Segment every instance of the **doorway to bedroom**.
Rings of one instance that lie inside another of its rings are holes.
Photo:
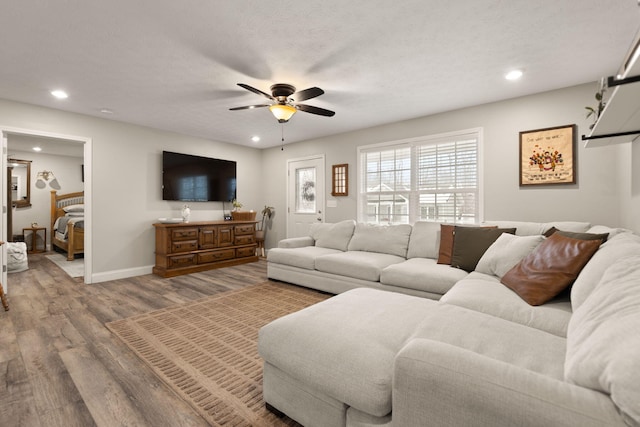
[[[19,129],[3,128],[2,132],[3,154],[3,179],[7,184],[2,186],[3,214],[2,240],[8,242],[2,250],[3,280],[6,289],[11,282],[11,271],[18,272],[28,266],[29,257],[46,257],[70,276],[91,284],[90,244],[85,247],[84,242],[90,242],[90,196],[89,191],[91,139],[86,138]],[[31,170],[22,174],[19,170],[15,175],[12,171],[14,160],[23,160]],[[24,255],[25,265],[10,265],[18,263]],[[65,216],[64,221],[56,220],[58,216]],[[58,224],[65,223],[64,228]]]

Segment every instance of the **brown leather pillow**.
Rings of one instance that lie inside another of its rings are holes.
[[[437,263],[440,264],[451,264],[451,257],[453,249],[454,235],[455,225],[441,224],[440,239],[439,253]]]
[[[543,242],[532,252],[503,276],[501,282],[516,293],[529,304],[535,306],[541,305],[549,301],[559,294],[575,280],[582,269],[601,245],[602,240],[582,240],[564,236],[559,233],[554,233]]]

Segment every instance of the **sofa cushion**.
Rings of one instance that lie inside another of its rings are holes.
[[[436,260],[431,258],[413,258],[403,262],[391,265],[383,269],[380,276],[380,281],[382,284],[404,288],[419,290],[441,295],[445,294],[456,282],[467,276],[468,272],[447,265],[437,264]]]
[[[534,250],[544,239],[543,235],[518,236],[508,233],[503,233],[498,238],[486,251],[476,265],[475,271],[496,276],[500,278],[504,276],[507,272],[522,260],[526,256]]]
[[[563,337],[566,337],[568,323],[572,314],[571,306],[568,296],[556,298],[541,306],[532,306],[527,303],[515,293],[501,283],[497,277],[476,272],[472,272],[468,276],[457,283],[441,298],[439,302],[467,308],[475,311],[484,313]]]
[[[440,245],[440,234],[441,224],[436,222],[424,221],[417,221],[413,226],[410,237],[407,255],[407,258],[428,258],[437,259]]]
[[[623,232],[610,237],[600,248],[582,270],[572,286],[571,293],[572,308],[575,311],[580,307],[600,281],[606,269],[612,265],[616,260],[640,251],[640,236],[630,233]]]
[[[584,266],[598,249],[602,240],[581,240],[563,236],[558,233],[554,233],[502,277],[501,282],[514,291],[530,305],[541,305],[558,295],[574,281]]]
[[[454,234],[454,242],[451,263],[453,267],[460,268],[469,272],[474,270],[478,262],[487,249],[493,244],[502,233],[508,233],[515,234],[516,228],[499,228],[477,227],[460,227],[456,226]]]
[[[369,281],[378,282],[380,278],[381,271],[390,265],[406,261],[403,257],[381,253],[358,251],[350,251],[346,252],[321,256],[315,259],[315,269],[323,272],[345,276]]]
[[[315,246],[346,251],[353,234],[355,226],[355,221],[351,220],[347,220],[336,223],[316,223],[311,225],[309,234],[315,241]]]
[[[598,234],[608,233],[608,238],[610,239],[619,234],[624,233],[631,233],[631,230],[626,229],[622,228],[613,228],[601,225],[595,225],[587,230],[587,233]]]
[[[301,237],[297,237],[284,239],[278,242],[278,248],[296,248],[310,246],[314,246],[315,242],[313,238],[309,236],[305,236]]]
[[[438,305],[435,301],[396,293],[363,288],[358,288],[340,294],[320,303],[278,319],[263,327],[259,332],[258,347],[259,353],[266,361],[306,384],[312,384],[317,390],[361,411],[377,416],[386,416],[391,410],[391,396],[393,365],[395,356],[407,341],[430,308]]]
[[[272,248],[267,253],[267,258],[268,262],[288,265],[310,270],[315,270],[315,260],[320,256],[338,253],[343,253],[340,251],[335,249],[331,249],[313,246],[306,246],[308,247],[292,248]]]
[[[565,378],[569,382],[608,394],[620,410],[629,425],[640,425],[640,370],[637,365],[640,360],[640,265],[640,251],[636,254],[619,260],[608,268],[595,289],[575,312],[569,324],[565,370]]]
[[[354,234],[348,246],[348,251],[363,251],[394,255],[401,257],[406,258],[410,234],[412,228],[409,224],[389,225],[377,225],[358,223],[355,228]]]
[[[490,315],[454,305],[437,302],[435,309],[430,308],[424,312],[424,319],[413,334],[413,338],[426,338],[446,343],[543,374],[559,380],[563,380],[563,374],[566,339],[549,333]]]

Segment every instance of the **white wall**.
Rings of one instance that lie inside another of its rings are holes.
[[[0,100],[0,126],[25,129],[91,138],[93,146],[92,166],[93,224],[92,234],[93,244],[92,272],[95,278],[102,274],[121,270],[135,272],[154,264],[155,234],[151,224],[158,218],[179,216],[182,203],[161,201],[161,152],[167,150],[237,161],[238,183],[238,197],[247,209],[259,209],[262,205],[261,183],[262,171],[261,154],[259,150],[236,145],[211,141],[123,123],[3,100]],[[222,219],[222,203],[191,203],[193,221]]]
[[[51,242],[50,212],[51,188],[48,181],[45,188],[36,188],[36,181],[37,173],[44,170],[53,171],[60,186],[58,192],[62,194],[83,191],[83,185],[81,171],[81,166],[85,160],[81,157],[76,157],[17,151],[12,149],[11,136],[8,140],[9,153],[19,159],[32,160],[31,169],[31,189],[30,193],[31,207],[13,208],[13,234],[22,234],[22,229],[30,226],[34,222],[47,229],[47,245],[50,246]]]
[[[285,146],[284,152],[278,147],[263,151],[263,169],[270,172],[264,176],[265,202],[277,208],[273,221],[273,227],[267,234],[266,247],[272,247],[286,235],[286,160],[321,153],[326,155],[327,201],[330,197],[330,172],[332,164],[349,163],[349,196],[337,198],[337,208],[326,208],[325,221],[333,222],[356,217],[357,183],[357,167],[356,150],[357,146],[479,127],[484,129],[483,170],[484,190],[484,218],[488,220],[504,219],[533,221],[578,220],[618,227],[623,223],[620,211],[619,177],[617,172],[619,156],[615,148],[585,149],[579,136],[587,132],[589,124],[585,118],[585,106],[591,105],[598,84],[594,83],[435,115]],[[519,188],[519,132],[569,124],[578,124],[577,159],[577,184],[539,188]],[[635,188],[635,218],[640,211],[640,183]]]
[[[334,222],[356,216],[356,148],[362,145],[479,127],[484,128],[484,218],[541,221],[572,219],[639,230],[640,197],[639,150],[629,150],[629,155],[610,147],[585,149],[579,140],[577,146],[578,181],[577,185],[521,189],[518,185],[518,135],[520,131],[577,123],[579,135],[588,131],[583,108],[591,103],[598,84],[594,83],[495,103],[489,104],[299,143],[260,151],[251,148],[201,139],[108,120],[0,100],[0,125],[91,138],[93,145],[93,254],[92,269],[95,275],[122,270],[139,271],[154,264],[154,231],[151,225],[157,217],[179,216],[181,203],[161,201],[161,151],[166,150],[238,161],[238,197],[246,209],[260,210],[266,204],[276,208],[265,246],[272,247],[285,236],[286,160],[324,153],[326,158],[327,196],[329,201],[331,164],[349,163],[349,197],[335,198],[338,207],[326,209],[325,221]],[[222,219],[222,203],[192,204],[192,221]],[[626,184],[624,173],[632,183]]]
[[[640,230],[640,141],[626,143],[616,146],[619,154],[619,190],[621,202],[621,226],[636,231]]]

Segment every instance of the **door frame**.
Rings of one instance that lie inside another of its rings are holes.
[[[290,200],[290,179],[289,172],[292,163],[304,161],[316,160],[320,160],[321,163],[322,177],[325,190],[322,195],[322,199],[318,207],[322,213],[322,222],[324,222],[326,206],[326,171],[325,154],[318,154],[297,158],[287,159],[287,164],[286,171],[287,175],[286,184],[286,226],[286,237],[289,238],[289,234],[291,217],[291,211],[290,211],[292,200]]]
[[[6,242],[8,237],[7,222],[7,211],[10,207],[7,206],[6,196],[7,180],[7,160],[8,138],[11,135],[18,135],[42,137],[52,139],[61,139],[83,143],[84,155],[84,198],[85,210],[84,214],[85,228],[84,259],[84,283],[88,284],[92,283],[92,216],[92,138],[44,131],[6,126],[0,125],[0,136],[2,147],[2,158],[0,167],[2,168],[2,176],[0,184],[0,197],[2,201],[2,217],[0,239]],[[2,245],[0,253],[0,259],[2,267],[2,283],[7,291],[7,252],[6,245]]]

